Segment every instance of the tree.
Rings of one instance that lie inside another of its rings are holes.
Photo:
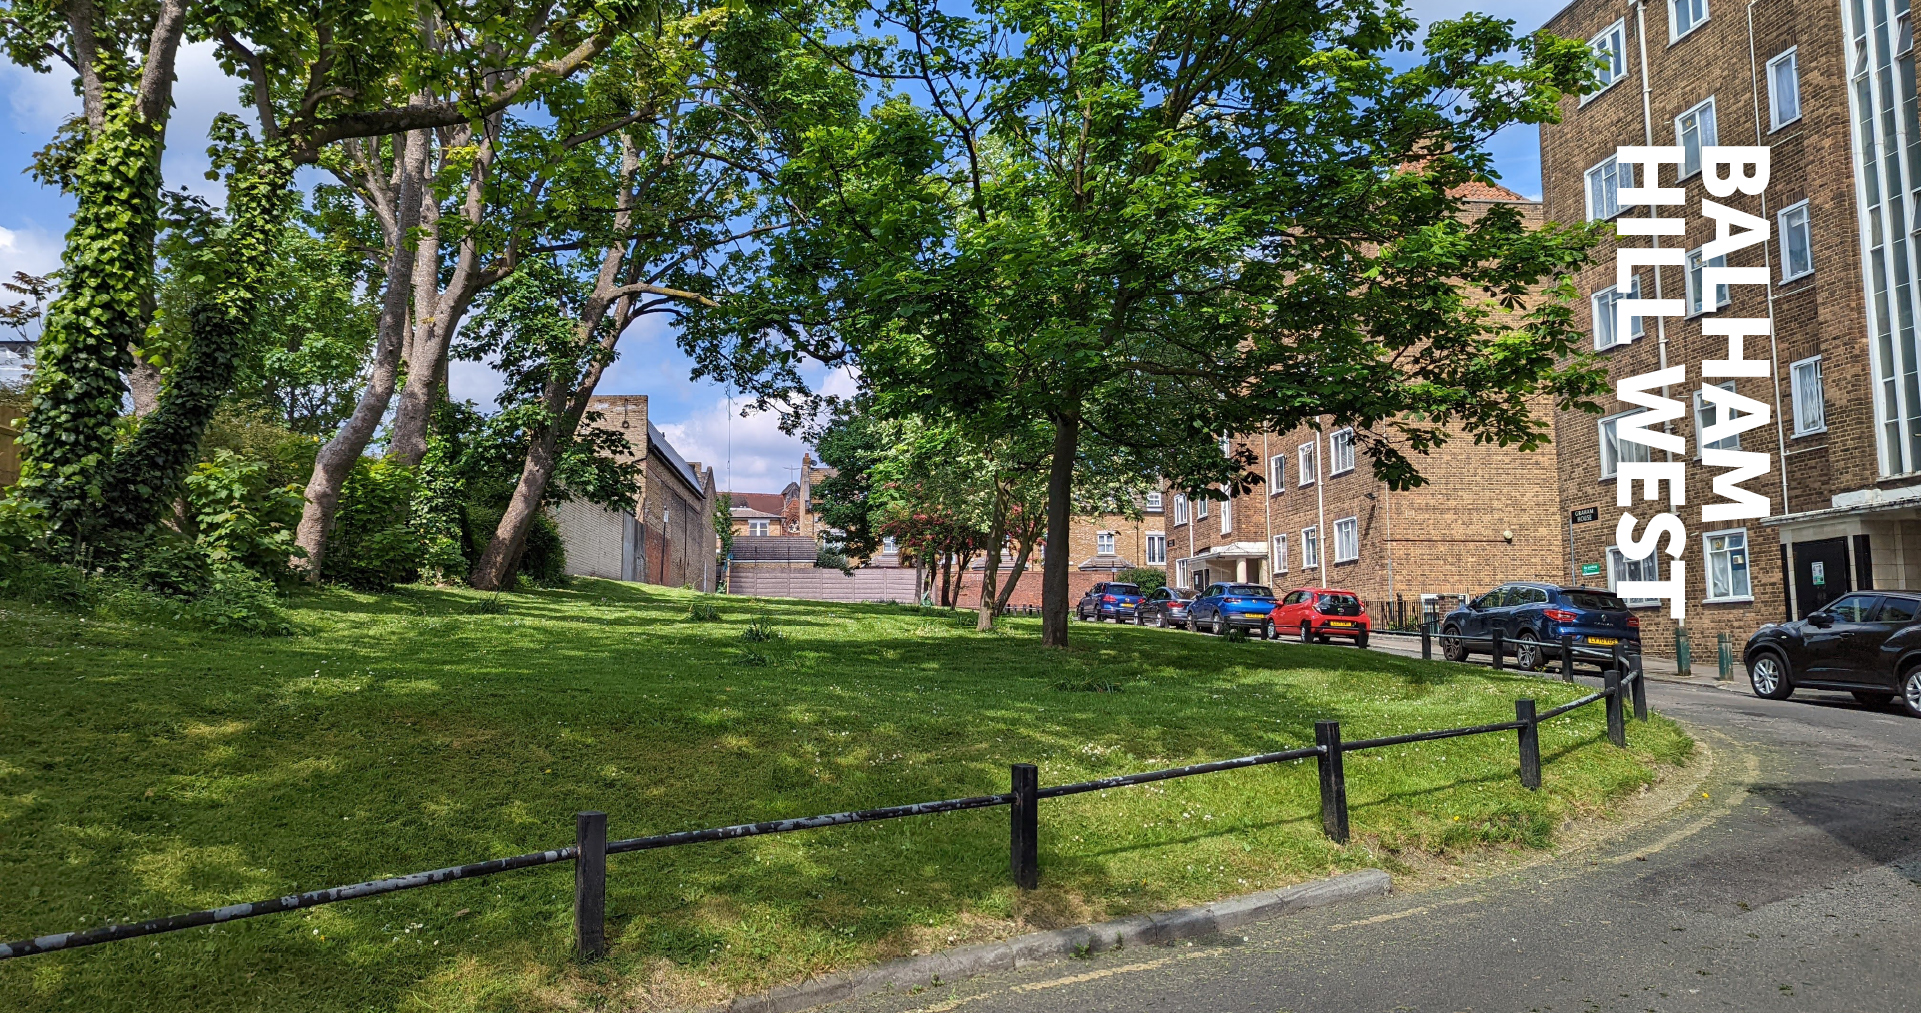
[[[1465,182],[1492,178],[1487,139],[1506,125],[1550,121],[1561,94],[1590,82],[1594,60],[1579,40],[1513,36],[1511,23],[1477,15],[1429,26],[1420,63],[1396,72],[1387,55],[1416,45],[1417,24],[1395,1],[1012,2],[958,15],[933,0],[883,0],[863,15],[902,41],[852,68],[892,88],[859,123],[816,130],[781,180],[808,220],[762,245],[739,291],[689,335],[715,373],[766,398],[808,399],[797,365],[806,358],[858,368],[866,384],[935,413],[1043,420],[1051,431],[1043,642],[1067,643],[1067,534],[1080,449],[1091,436],[1182,486],[1258,484],[1254,462],[1221,454],[1219,435],[1333,419],[1362,433],[1377,476],[1399,489],[1422,482],[1413,459],[1457,433],[1531,450],[1549,437],[1528,407],[1539,394],[1582,405],[1600,381],[1577,351],[1564,280],[1584,259],[1594,232],[1555,226],[1530,231],[1508,206],[1469,220],[1456,193]]]

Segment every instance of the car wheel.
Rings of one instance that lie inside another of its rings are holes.
[[[1852,691],[1851,695],[1862,705],[1871,708],[1884,708],[1892,701],[1894,694],[1889,692],[1877,691]]]
[[[1270,619],[1264,623],[1262,634],[1264,640],[1274,640],[1278,639],[1278,631],[1273,621]]]
[[[1465,662],[1468,658],[1468,650],[1465,641],[1461,638],[1458,627],[1451,625],[1443,628],[1441,632],[1441,642],[1443,657],[1447,660],[1453,662]]]
[[[1369,639],[1369,634],[1364,631],[1355,637],[1355,643],[1358,648],[1364,649],[1368,647]]]
[[[1910,670],[1904,674],[1900,699],[1903,708],[1910,716],[1921,718],[1921,665]]]
[[[1299,629],[1299,641],[1304,644],[1312,643],[1314,639],[1309,622],[1303,622]]]
[[[1763,651],[1754,656],[1748,667],[1751,686],[1757,697],[1774,700],[1786,699],[1794,692],[1787,665],[1782,657],[1772,651]],[[1921,696],[1921,681],[1910,677],[1909,694]]]
[[[1192,633],[1199,633],[1199,627],[1198,620],[1190,613],[1186,622],[1186,630]]]
[[[1516,666],[1523,671],[1541,671],[1545,666],[1545,654],[1540,643],[1533,632],[1529,630],[1523,630],[1518,634],[1514,647]]]

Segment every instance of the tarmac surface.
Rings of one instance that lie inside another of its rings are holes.
[[[1710,680],[1649,682],[1651,706],[1685,723],[1705,748],[1703,759],[1670,780],[1666,807],[1630,829],[1528,865],[1510,865],[1478,878],[1312,911],[1185,944],[1124,950],[989,975],[908,995],[878,995],[825,1007],[838,1013],[1025,1013],[1029,1011],[1165,1011],[1169,1013],[1321,1013],[1325,1011],[1567,1011],[1573,1013],[1756,1010],[1912,1013],[1921,1009],[1921,723],[1892,710],[1866,710],[1844,695],[1803,691],[1787,702],[1765,701]]]

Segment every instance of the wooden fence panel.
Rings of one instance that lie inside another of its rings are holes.
[[[729,594],[739,596],[782,597],[821,601],[856,602],[887,601],[912,602],[915,598],[917,576],[915,570],[892,568],[858,569],[850,576],[837,570],[811,567],[763,566],[744,565],[737,559],[729,572]]]
[[[15,441],[18,434],[16,430],[0,425],[0,487],[11,486],[20,476],[20,462],[19,449]]]

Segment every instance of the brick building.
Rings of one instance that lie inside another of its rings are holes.
[[[636,511],[629,514],[576,500],[552,507],[566,546],[567,573],[712,591],[716,585],[718,540],[712,523],[717,499],[713,470],[685,460],[648,418],[648,398],[643,395],[604,395],[592,397],[589,410],[602,414],[599,426],[623,433],[633,449],[632,456],[643,461]]]
[[[1685,298],[1688,317],[1641,318],[1622,335],[1607,312],[1617,298],[1614,240],[1605,241],[1579,279],[1578,315],[1615,379],[1673,364],[1688,366],[1687,383],[1669,395],[1694,406],[1668,430],[1686,439],[1687,625],[1697,646],[1724,632],[1743,638],[1763,622],[1801,616],[1854,588],[1916,587],[1921,573],[1921,388],[1916,382],[1917,261],[1912,238],[1921,168],[1909,16],[1879,0],[1842,4],[1775,0],[1744,7],[1698,0],[1645,4],[1576,0],[1548,22],[1547,31],[1591,41],[1609,62],[1600,91],[1564,100],[1562,122],[1541,128],[1544,201],[1550,221],[1619,220],[1647,215],[1647,206],[1621,207],[1618,187],[1639,184],[1612,160],[1617,145],[1680,145],[1687,153],[1682,167],[1663,166],[1659,185],[1685,187],[1686,206],[1661,209],[1688,222],[1685,236],[1625,239],[1624,246],[1682,248],[1684,265],[1636,268],[1632,286],[1643,298]],[[1722,469],[1701,467],[1698,433],[1718,409],[1695,392],[1704,384],[1696,363],[1726,355],[1727,338],[1702,334],[1703,318],[1769,316],[1775,320],[1773,340],[1748,339],[1747,357],[1768,357],[1770,376],[1711,381],[1770,407],[1770,421],[1722,444],[1772,454],[1774,471],[1743,486],[1769,498],[1770,516],[1759,521],[1703,522],[1698,506],[1721,501],[1710,486]],[[1614,437],[1627,405],[1612,404],[1603,418],[1568,412],[1557,420],[1563,508],[1572,533],[1571,573],[1601,570],[1609,581],[1655,578],[1650,561],[1626,561],[1614,547],[1615,471],[1622,459],[1650,459],[1652,452]],[[1770,240],[1729,254],[1726,267],[1764,267],[1770,282],[1702,291],[1699,249],[1714,233],[1701,211],[1700,147],[1717,144],[1770,146],[1772,178],[1764,194],[1714,199],[1769,222]],[[1652,653],[1672,651],[1673,626],[1651,602],[1642,633]]]

